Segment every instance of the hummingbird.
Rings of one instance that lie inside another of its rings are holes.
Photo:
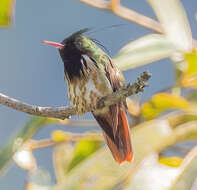
[[[115,92],[126,84],[125,83],[124,78],[122,74],[110,57],[91,39],[84,36],[84,34],[89,29],[84,29],[76,32],[66,38],[60,43],[48,41],[43,41],[44,44],[52,45],[58,49],[64,65],[64,73],[67,85],[68,96],[78,115],[84,114],[88,111],[91,111],[94,117],[103,131],[104,136],[108,146],[116,162],[120,164],[126,161],[130,163],[133,159],[133,155],[130,138],[130,133],[129,126],[126,114],[126,102],[122,102],[100,109],[96,109],[97,103],[101,98]]]

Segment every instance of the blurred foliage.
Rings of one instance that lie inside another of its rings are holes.
[[[173,109],[184,109],[182,110],[189,108],[189,104],[188,104],[187,100],[182,97],[175,95],[167,93],[160,93],[153,95],[150,101],[145,102],[142,106],[142,115],[147,119],[153,119],[161,113],[166,110]]]
[[[73,157],[68,168],[68,172],[72,169],[82,161],[85,159],[100,148],[101,147],[100,142],[95,141],[91,141],[84,139],[78,142],[77,143],[74,150]]]
[[[186,87],[190,87],[197,88],[197,65],[196,67],[197,61],[197,51],[194,50],[193,52],[189,53],[185,53],[186,68],[183,75],[182,80],[182,82],[181,80],[183,86]]]
[[[44,170],[38,169],[34,171],[30,173],[29,172],[28,180],[25,187],[26,190],[52,190],[51,182],[51,178],[49,172]]]
[[[54,131],[51,135],[51,138],[54,140],[52,141],[59,142],[65,141],[69,140],[67,136],[63,131],[59,130],[58,131]]]
[[[175,179],[170,189],[171,190],[180,190],[191,189],[196,189],[196,182],[197,164],[197,147],[196,147],[192,149],[185,158],[183,163],[181,167],[182,170],[183,171],[179,173]]]
[[[14,12],[15,4],[15,0],[0,0],[0,27],[3,26],[10,26],[8,25],[12,24]]]
[[[3,171],[5,169],[11,160],[13,155],[23,146],[25,142],[31,138],[40,128],[46,124],[47,124],[48,118],[33,117],[33,118],[28,121],[27,122],[23,128],[15,133],[12,138],[10,138],[9,142],[1,149],[0,154],[0,175]]]
[[[178,157],[163,157],[159,159],[159,161],[158,159],[159,163],[172,167],[179,167],[182,163],[182,158]]]
[[[197,140],[197,55],[196,49],[192,49],[192,38],[191,31],[185,10],[179,0],[148,0],[164,30],[164,34],[149,34],[129,43],[122,48],[114,59],[120,69],[125,70],[132,69],[167,57],[172,62],[176,79],[175,84],[166,91],[154,94],[149,100],[140,105],[139,100],[133,99],[127,99],[128,112],[131,118],[131,138],[134,154],[134,161],[131,163],[126,163],[119,165],[115,162],[108,148],[102,144],[104,144],[103,138],[99,132],[75,134],[59,130],[54,131],[48,139],[37,141],[31,139],[40,128],[44,126],[57,124],[70,126],[89,127],[95,124],[95,122],[86,120],[82,121],[71,120],[67,119],[63,121],[57,119],[47,118],[33,117],[18,131],[13,136],[4,147],[0,150],[0,169],[1,175],[12,159],[16,162],[19,167],[28,170],[29,175],[26,184],[26,190],[79,190],[132,190],[180,190],[197,189],[196,178],[197,180],[197,146],[190,146],[190,152],[185,154],[183,158],[178,155],[167,156],[162,152],[167,148],[173,148],[177,143]],[[51,184],[50,173],[39,168],[33,153],[34,149],[49,147],[51,145],[53,149],[53,164],[56,180],[56,184]],[[13,14],[14,1],[0,0],[0,25],[7,26],[10,22],[10,15]],[[181,89],[187,88],[187,93]]]
[[[175,46],[170,42],[168,41],[164,35],[158,34],[150,34],[129,43],[121,49],[116,57],[114,57],[114,61],[119,64],[118,65],[119,69],[124,70],[122,71],[127,70],[142,66],[151,62],[161,60],[159,59],[166,58],[172,55],[176,50]]]

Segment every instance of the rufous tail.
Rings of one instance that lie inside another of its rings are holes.
[[[101,127],[103,129],[105,138],[108,145],[116,162],[120,164],[125,161],[131,162],[133,158],[133,154],[131,145],[129,127],[126,114],[122,104],[110,106],[109,112],[104,114],[99,115],[93,114],[95,118]]]

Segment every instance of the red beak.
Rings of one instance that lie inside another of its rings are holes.
[[[45,44],[53,46],[57,48],[61,49],[65,46],[63,44],[54,42],[48,41],[43,40],[42,42]]]

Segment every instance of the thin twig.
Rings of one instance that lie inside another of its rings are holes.
[[[160,23],[151,18],[141,14],[120,4],[120,0],[113,0],[109,1],[103,0],[78,0],[80,1],[94,7],[101,9],[107,10],[112,12],[122,18],[128,20],[137,24],[161,34],[164,32]],[[194,38],[192,43],[193,47],[193,48],[197,48],[197,42]]]
[[[104,0],[100,1],[102,0],[93,0],[95,1],[89,0],[79,0],[91,6],[102,9],[110,9],[110,5],[109,1]]]
[[[159,23],[156,21],[135,11],[121,5],[119,1],[119,0],[106,1],[104,0],[78,0],[89,5],[97,8],[106,10],[111,11],[115,14],[122,18],[136,23],[159,33],[162,33],[163,31]]]
[[[44,107],[32,105],[22,102],[13,98],[11,98],[5,95],[0,93],[0,104],[1,104],[19,111],[27,113],[33,115],[45,117],[49,117],[63,119],[68,118],[72,115],[75,115],[76,113],[75,109],[72,107]],[[109,106],[124,100],[125,99],[129,96],[136,94],[143,91],[143,90],[146,85],[146,83],[150,77],[150,74],[147,72],[143,72],[134,84],[130,85],[129,85],[110,95],[102,98],[98,101],[97,108],[98,109],[104,108],[105,106]],[[87,110],[88,111],[86,112],[91,111],[93,110]]]
[[[163,33],[163,30],[160,24],[156,21],[135,11],[126,7],[121,5],[120,2],[120,0],[111,0],[111,11],[115,14],[124,19],[131,21],[144,27],[155,31],[159,33]]]
[[[63,131],[61,132],[65,134],[65,139],[64,139],[60,141],[54,141],[53,139],[47,138],[49,139],[35,140],[30,140],[27,142],[26,143],[29,149],[33,150],[38,149],[49,147],[56,145],[59,143],[66,142],[76,142],[80,140],[84,139],[92,141],[96,141],[103,142],[104,140],[103,135],[102,137],[101,133],[75,133],[63,132]]]
[[[31,151],[32,150],[44,148],[53,146],[57,143],[56,142],[49,138],[48,139],[36,140],[29,139],[25,144],[24,146],[28,147]]]
[[[52,122],[54,121],[56,123],[63,125],[67,125],[67,127],[84,127],[88,128],[86,127],[92,127],[90,128],[98,126],[98,122],[97,124],[96,120],[79,119],[75,120],[77,119],[66,119],[62,120],[58,119],[51,120]]]

